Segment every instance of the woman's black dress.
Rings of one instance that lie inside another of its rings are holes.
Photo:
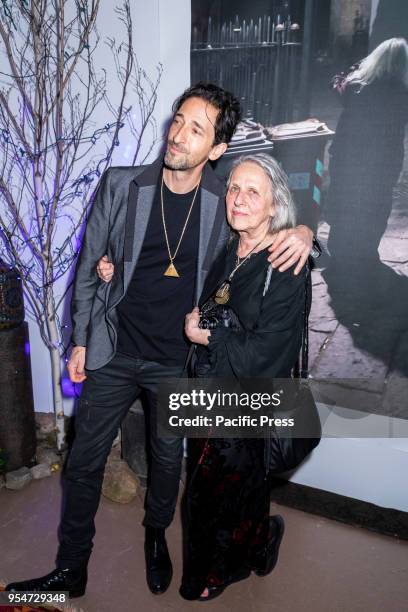
[[[187,599],[197,598],[206,586],[220,585],[256,566],[257,557],[263,550],[270,536],[269,527],[270,482],[264,467],[264,439],[208,439],[189,440],[188,481],[185,499],[187,530],[182,590]],[[264,298],[262,297],[268,265],[267,258],[267,249],[255,254],[237,271],[232,280],[229,305],[238,317],[243,329],[239,331],[223,328],[212,331],[208,347],[197,348],[197,376],[232,378],[256,378],[289,377],[301,347],[302,315],[304,304],[306,270],[295,276],[292,268],[284,273],[273,271],[269,288]],[[209,274],[200,303],[204,303],[234,267],[237,244],[236,239],[216,262]]]

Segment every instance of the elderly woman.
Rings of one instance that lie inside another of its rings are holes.
[[[276,161],[267,154],[243,156],[235,163],[229,176],[226,200],[227,217],[231,228],[231,239],[209,273],[200,304],[201,310],[211,296],[215,302],[223,304],[223,325],[214,329],[202,329],[198,307],[186,316],[185,333],[196,346],[196,376],[232,378],[263,378],[290,377],[301,347],[302,315],[305,302],[305,282],[308,271],[305,267],[298,276],[293,274],[293,268],[283,272],[273,271],[267,260],[269,246],[276,231],[295,226],[295,211],[286,176]],[[187,530],[185,563],[180,593],[185,599],[205,601],[217,597],[232,583],[245,578],[252,572],[265,577],[275,566],[284,528],[281,516],[269,517],[271,483],[264,470],[264,439],[210,439],[189,440],[189,479],[186,492]]]

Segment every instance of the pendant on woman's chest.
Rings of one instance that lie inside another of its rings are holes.
[[[221,305],[225,304],[229,301],[230,297],[230,282],[225,280],[215,293],[214,300],[216,303]]]

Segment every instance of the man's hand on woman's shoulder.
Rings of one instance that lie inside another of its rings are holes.
[[[269,248],[270,253],[268,260],[274,268],[278,268],[281,273],[295,264],[297,264],[294,270],[294,274],[297,275],[305,265],[312,249],[313,241],[313,233],[311,229],[304,225],[300,225],[295,228],[283,230],[276,233],[272,244]]]

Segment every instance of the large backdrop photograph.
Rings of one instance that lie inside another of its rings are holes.
[[[314,297],[311,318],[311,375],[322,382],[321,391],[327,400],[357,409],[406,419],[407,414],[398,394],[407,392],[405,380],[408,372],[408,331],[406,313],[408,298],[408,195],[405,127],[408,119],[408,100],[406,89],[408,74],[408,4],[394,0],[369,0],[261,1],[228,3],[216,0],[204,2],[192,0],[191,81],[210,80],[229,88],[239,96],[244,112],[244,117],[227,152],[218,163],[217,170],[221,176],[226,172],[230,160],[249,152],[266,151],[280,162],[288,175],[298,211],[298,221],[314,228],[324,249],[313,273]],[[322,381],[331,378],[331,390]],[[341,379],[336,390],[332,379]]]

